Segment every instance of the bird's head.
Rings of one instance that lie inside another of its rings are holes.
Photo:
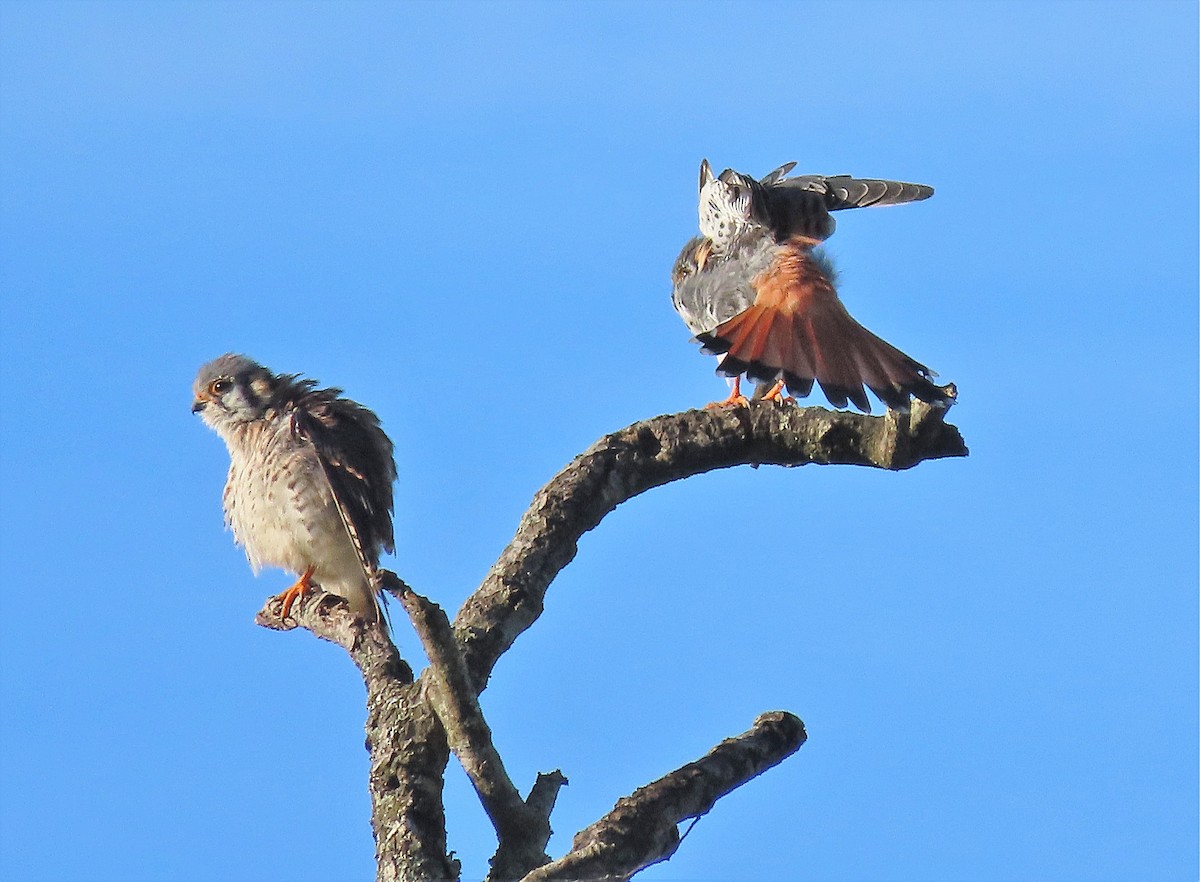
[[[208,425],[219,432],[262,418],[271,406],[276,385],[275,378],[267,369],[243,355],[226,354],[202,366],[194,382],[192,411],[199,414]]]
[[[755,181],[728,168],[719,176],[714,176],[707,160],[703,160],[700,170],[699,211],[700,230],[702,235],[713,241],[715,250],[723,251],[726,244],[742,230],[756,222],[754,193]]]
[[[712,246],[711,240],[701,237],[695,237],[685,245],[675,262],[671,275],[673,284],[677,286],[686,279],[698,273],[703,269],[711,254]]]

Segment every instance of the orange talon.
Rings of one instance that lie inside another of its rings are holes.
[[[748,406],[749,402],[741,393],[740,388],[740,376],[736,376],[733,381],[733,385],[729,396],[723,400],[707,404],[705,409],[709,409],[727,406]]]
[[[775,401],[786,402],[782,394],[785,386],[784,380],[780,379],[762,396],[762,401]]]
[[[282,605],[280,616],[281,619],[287,618],[295,601],[302,598],[312,588],[312,578],[315,568],[315,563],[307,568],[296,583],[279,595]]]

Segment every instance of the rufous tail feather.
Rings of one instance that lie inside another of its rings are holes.
[[[927,402],[947,402],[952,395],[931,381],[934,372],[861,326],[847,312],[834,291],[832,284],[804,249],[796,249],[754,282],[758,295],[754,304],[699,338],[707,351],[723,355],[717,371],[729,377],[744,374],[752,381],[766,384],[782,378],[792,396],[805,397],[816,381],[834,406],[845,407],[849,402],[868,414],[871,410],[864,386],[874,392],[890,409],[906,410],[911,396]]]

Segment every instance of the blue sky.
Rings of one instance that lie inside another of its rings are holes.
[[[552,854],[620,797],[780,708],[803,717],[811,738],[798,754],[721,802],[646,880],[1190,880],[1197,877],[1197,12],[1193,3],[401,4],[10,2],[0,5],[0,397],[4,590],[0,598],[0,873],[16,880],[366,880],[373,873],[360,679],[341,651],[301,633],[270,634],[251,622],[263,598],[288,584],[278,571],[255,579],[220,522],[223,446],[189,411],[191,378],[199,364],[230,349],[340,387],[378,412],[398,448],[396,571],[452,612],[484,576],[535,490],[596,437],[639,419],[700,405],[725,392],[670,306],[668,270],[695,226],[698,161],[761,174],[790,159],[804,172],[898,178],[935,185],[936,197],[918,205],[843,214],[829,249],[842,274],[842,298],[863,323],[959,385],[954,414],[973,455],[896,474],[846,468],[730,470],[662,488],[623,506],[590,535],[548,595],[546,614],[499,664],[482,704],[520,789],[555,767],[570,777],[553,818]],[[470,879],[484,875],[492,833],[463,775],[452,765],[447,791],[451,843]],[[401,621],[396,639],[414,661],[416,639]]]

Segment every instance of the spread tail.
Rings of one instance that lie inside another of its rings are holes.
[[[932,382],[934,372],[861,326],[843,307],[822,267],[805,251],[796,251],[754,282],[758,295],[754,304],[698,338],[708,352],[723,355],[717,371],[726,376],[744,375],[756,383],[770,383],[782,377],[790,393],[798,398],[808,395],[816,382],[834,407],[847,407],[848,401],[867,414],[871,409],[864,385],[891,409],[907,410],[911,396],[927,402],[950,402],[953,394]]]

